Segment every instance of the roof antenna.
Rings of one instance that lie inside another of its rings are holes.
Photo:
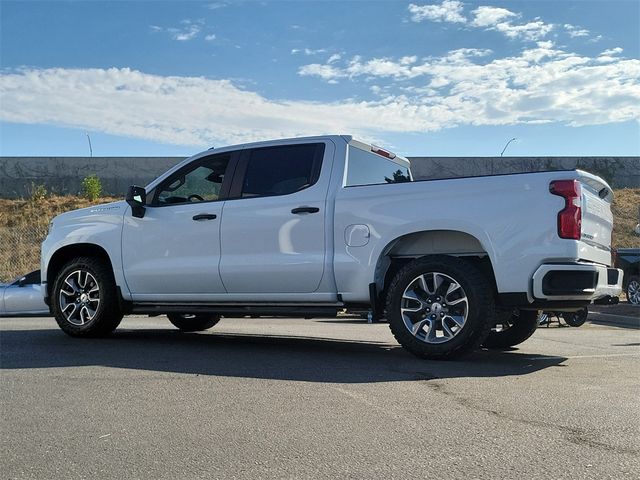
[[[515,137],[509,140],[504,147],[500,155],[501,158],[503,155],[510,143],[518,139]]]
[[[89,134],[88,132],[85,132],[88,140],[89,147],[90,153],[90,157],[93,157],[92,146]]]

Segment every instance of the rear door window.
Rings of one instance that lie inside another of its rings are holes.
[[[317,143],[261,148],[254,149],[250,151],[241,190],[241,198],[247,198],[268,196],[287,195],[308,188],[317,181],[324,151],[324,143]]]

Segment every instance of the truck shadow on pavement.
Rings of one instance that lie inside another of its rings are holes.
[[[87,367],[99,366],[169,373],[335,383],[357,383],[407,381],[465,377],[496,377],[525,375],[550,367],[559,366],[566,358],[521,353],[517,350],[502,352],[482,350],[458,361],[430,361],[417,359],[399,347],[385,343],[298,336],[273,336],[208,332],[204,333],[183,333],[171,330],[118,330],[111,337],[103,339],[73,339],[54,329],[26,330],[6,330],[0,333],[0,369]]]

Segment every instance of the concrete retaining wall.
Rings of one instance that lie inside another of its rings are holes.
[[[104,194],[123,195],[130,184],[144,185],[180,161],[180,157],[0,157],[0,197],[5,198],[29,197],[33,185],[44,185],[50,193],[75,194],[81,191],[82,178],[95,173],[102,181]],[[534,158],[512,157],[411,157],[412,166],[416,179],[433,179],[546,170],[557,170],[579,168],[601,175],[615,187],[640,187],[640,157],[538,157]]]
[[[482,175],[515,173],[554,170],[560,170],[581,169],[595,174],[603,178],[615,188],[632,187],[640,187],[640,157],[411,157],[412,168],[415,178],[424,179],[430,178],[434,179]]]
[[[145,185],[162,173],[183,159],[182,157],[25,157],[0,157],[0,197],[5,198],[29,197],[34,185],[44,185],[49,192],[61,194],[76,194],[82,191],[81,182],[87,176],[95,174],[101,179],[104,195],[124,195],[129,185]]]

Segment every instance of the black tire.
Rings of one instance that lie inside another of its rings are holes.
[[[586,322],[588,314],[588,310],[586,307],[582,309],[575,312],[566,312],[562,314],[564,320],[569,326],[574,327],[580,327]]]
[[[402,268],[395,276],[388,289],[386,307],[386,315],[391,331],[398,342],[411,353],[421,358],[430,359],[449,359],[458,358],[477,349],[488,334],[491,327],[494,314],[494,304],[493,291],[486,277],[470,262],[463,259],[441,255],[433,255],[414,260]],[[413,293],[420,291],[425,293],[419,301],[421,310],[403,315],[401,308],[414,300],[403,296],[408,288],[416,288]],[[414,286],[423,274],[427,282],[430,277],[432,284],[427,290]],[[445,334],[445,324],[449,325],[447,333],[452,335],[447,340],[447,334],[435,339],[429,336],[438,334],[438,328]],[[466,311],[461,313],[462,304],[457,296],[466,296]],[[462,318],[462,326],[453,322],[453,317]],[[448,290],[454,285],[450,281],[455,282],[462,290]],[[440,285],[435,284],[437,275],[442,275]],[[417,328],[416,335],[408,328]],[[441,320],[437,315],[443,315]]]
[[[123,317],[119,302],[118,294],[113,273],[109,265],[101,259],[93,257],[77,257],[66,263],[56,275],[50,298],[53,314],[60,328],[67,334],[74,337],[99,337],[108,335],[117,328]],[[93,289],[97,287],[97,294]],[[82,278],[85,279],[82,287]]]
[[[182,331],[189,332],[204,331],[216,325],[220,320],[220,315],[198,314],[182,314],[172,313],[167,315],[170,322],[176,327]]]
[[[491,331],[483,343],[484,347],[492,349],[502,349],[512,347],[523,342],[533,335],[539,324],[538,312],[526,310],[499,310],[496,315],[495,324]],[[497,330],[496,325],[500,325],[503,329]]]
[[[628,302],[634,305],[640,305],[640,276],[634,275],[629,277],[625,290]]]

